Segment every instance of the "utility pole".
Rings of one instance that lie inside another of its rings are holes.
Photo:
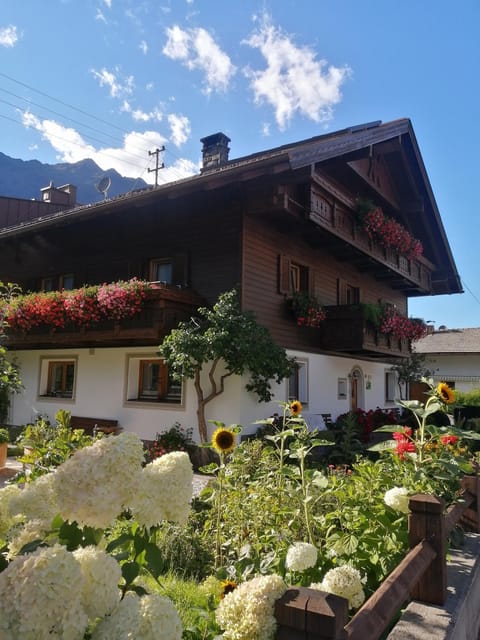
[[[162,146],[160,150],[158,147],[155,151],[149,151],[149,156],[154,156],[155,154],[156,158],[155,168],[153,169],[148,168],[148,173],[153,172],[155,172],[155,187],[159,186],[158,185],[158,174],[159,170],[164,168],[164,163],[159,164],[159,156],[161,152],[165,151],[165,146]]]

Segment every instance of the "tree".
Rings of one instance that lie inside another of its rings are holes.
[[[426,355],[413,351],[412,351],[408,357],[402,359],[400,363],[392,367],[392,370],[397,373],[397,381],[400,393],[400,397],[402,398],[402,387],[408,388],[409,383],[420,381],[421,378],[430,376],[431,372],[425,367]]]
[[[293,362],[286,354],[285,350],[274,342],[267,328],[258,324],[253,312],[241,312],[237,291],[234,289],[220,295],[212,309],[201,307],[197,310],[198,316],[187,322],[183,322],[165,338],[159,350],[174,379],[179,380],[183,378],[193,379],[198,401],[197,414],[200,439],[203,444],[207,441],[207,425],[205,417],[205,406],[224,391],[226,378],[247,373],[250,377],[245,389],[256,394],[260,401],[268,401],[272,398],[271,381],[280,382],[291,374]],[[202,376],[204,366],[206,375]]]

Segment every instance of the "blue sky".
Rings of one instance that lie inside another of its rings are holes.
[[[480,3],[476,0],[322,0],[219,1],[202,0],[2,0],[0,18],[0,150],[9,156],[51,163],[77,161],[90,156],[105,170],[113,166],[123,175],[153,181],[151,150],[165,146],[160,181],[174,180],[198,171],[202,137],[221,130],[231,138],[231,158],[361,123],[410,117],[414,128],[466,293],[459,295],[411,300],[409,313],[451,328],[480,326],[480,286],[477,267],[480,242],[480,218],[478,208],[480,130],[478,120],[479,104]]]

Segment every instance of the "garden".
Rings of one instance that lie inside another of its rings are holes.
[[[340,417],[329,431],[309,431],[299,401],[279,405],[278,413],[259,422],[256,437],[242,437],[242,427],[216,422],[208,447],[213,461],[201,469],[210,481],[199,495],[192,496],[192,432],[178,423],[158,434],[154,442],[145,443],[133,433],[91,437],[70,428],[68,411],[59,411],[53,425],[42,419],[24,429],[18,438],[24,470],[0,491],[0,637],[6,640],[83,639],[242,640],[270,640],[276,636],[275,602],[291,587],[308,587],[345,598],[351,617],[374,592],[407,553],[409,497],[421,493],[443,497],[447,506],[458,502],[462,477],[476,473],[478,432],[442,419],[455,407],[455,394],[445,382],[436,385],[430,380],[425,402],[399,401],[402,412],[351,412]],[[462,530],[454,528],[448,544],[461,544]]]

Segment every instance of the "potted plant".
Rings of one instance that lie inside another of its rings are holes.
[[[288,307],[294,316],[298,326],[304,326],[318,328],[326,317],[326,313],[315,296],[309,293],[302,291],[293,292],[293,297],[287,299],[287,303]]]
[[[4,428],[0,428],[0,468],[4,467],[6,463],[8,450],[8,443],[10,442],[10,438],[8,430]]]

